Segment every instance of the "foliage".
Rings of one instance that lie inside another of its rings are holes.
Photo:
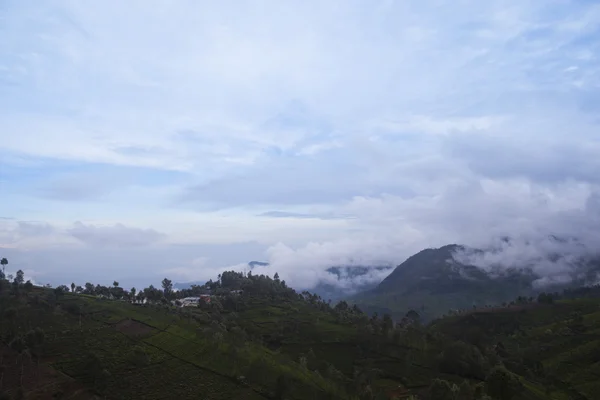
[[[431,400],[455,400],[455,392],[452,386],[448,381],[439,379],[434,379],[429,389],[429,395]]]
[[[486,375],[488,366],[484,357],[478,348],[472,345],[459,341],[455,341],[444,348],[441,357],[439,367],[442,372],[451,373],[459,375],[467,378],[484,379]]]
[[[516,397],[517,394],[523,390],[523,387],[518,378],[514,376],[511,372],[502,367],[498,366],[492,370],[486,380],[486,388],[488,393],[492,398],[500,400],[510,400]]]

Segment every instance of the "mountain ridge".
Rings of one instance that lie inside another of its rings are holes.
[[[409,257],[395,268],[380,284],[369,290],[357,294],[349,298],[367,311],[380,313],[384,312],[399,316],[411,309],[419,309],[428,318],[436,317],[452,309],[461,309],[502,304],[520,296],[532,297],[544,290],[561,290],[565,288],[594,284],[600,271],[600,257],[592,255],[577,258],[558,253],[548,253],[516,266],[506,263],[495,262],[493,257],[489,265],[482,266],[473,261],[489,261],[486,257],[495,251],[499,253],[503,249],[478,249],[456,244],[450,244],[441,247],[424,249]],[[554,274],[543,275],[536,271],[536,263],[544,263],[555,268]],[[501,244],[510,244],[510,238],[502,238]],[[549,238],[558,242],[560,238]]]

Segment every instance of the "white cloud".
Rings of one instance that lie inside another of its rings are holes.
[[[3,155],[2,212],[19,220],[43,220],[55,229],[0,223],[0,245],[20,255],[57,249],[82,252],[81,264],[101,249],[120,250],[138,245],[166,256],[178,243],[231,244],[256,240],[267,251],[264,255],[289,282],[305,285],[319,278],[327,265],[349,261],[398,263],[416,250],[449,242],[484,243],[497,235],[565,233],[595,240],[590,221],[597,221],[600,149],[597,137],[600,72],[594,51],[600,42],[594,30],[600,21],[599,6],[580,2],[441,1],[416,3],[381,1],[282,2],[268,3],[245,1],[209,3],[180,0],[173,2],[106,2],[94,4],[62,1],[35,6],[15,1],[0,10],[0,149]],[[169,266],[148,267],[192,277],[247,261],[242,255],[230,260],[227,248],[201,265],[192,261],[205,255],[192,253]],[[145,258],[139,257],[113,261],[138,273]]]
[[[152,229],[143,229],[126,227],[122,224],[116,224],[112,226],[98,226],[77,221],[72,227],[65,232],[74,237],[87,245],[95,248],[114,247],[128,248],[142,246],[147,246],[159,242],[164,239],[165,235]]]

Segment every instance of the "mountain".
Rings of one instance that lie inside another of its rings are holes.
[[[350,300],[355,302],[364,310],[368,312],[388,313],[401,318],[409,309],[415,309],[427,319],[439,316],[453,309],[468,309],[509,302],[519,296],[531,297],[543,290],[558,290],[567,287],[595,283],[600,266],[600,259],[587,259],[571,260],[570,270],[560,264],[564,255],[549,254],[543,259],[526,262],[518,267],[507,267],[499,262],[493,263],[484,269],[472,264],[473,261],[491,257],[497,249],[472,249],[456,244],[452,244],[435,249],[426,249],[410,257],[396,268],[378,285],[372,289],[353,296]],[[541,276],[535,272],[535,263],[554,262],[553,266],[560,266],[562,275],[555,275],[562,279],[553,279]],[[511,239],[505,238],[502,243],[507,243]]]

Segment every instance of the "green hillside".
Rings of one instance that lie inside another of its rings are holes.
[[[371,317],[342,301],[333,307],[319,297],[306,292],[298,294],[277,279],[226,272],[218,280],[196,290],[212,290],[211,304],[202,302],[196,307],[176,307],[169,300],[192,294],[171,292],[167,281],[164,290],[148,288],[136,294],[117,287],[86,286],[96,293],[67,292],[67,288],[48,289],[4,281],[0,285],[0,333],[1,341],[0,398],[51,399],[200,399],[385,399],[398,398],[443,399],[486,399],[487,393],[497,399],[593,399],[600,365],[600,303],[594,290],[566,293],[561,300],[550,297],[506,308],[478,310],[437,320],[424,327],[414,310],[396,324],[389,316]],[[109,299],[98,296],[107,289]],[[151,302],[139,303],[140,295]]]
[[[464,250],[463,246],[453,244],[434,249],[426,249],[410,257],[401,264],[374,289],[354,295],[350,300],[368,312],[389,313],[396,317],[400,317],[410,309],[417,309],[425,319],[430,320],[454,310],[461,310],[512,302],[517,296],[536,297],[539,292],[532,283],[541,277],[534,274],[526,265],[519,269],[503,268],[497,271],[492,275],[475,266],[462,263],[455,258],[455,253]],[[569,286],[582,286],[588,282],[594,282],[600,260],[593,259],[582,263],[574,273],[572,285],[557,286],[553,290],[562,289]],[[484,251],[470,249],[475,253]]]

